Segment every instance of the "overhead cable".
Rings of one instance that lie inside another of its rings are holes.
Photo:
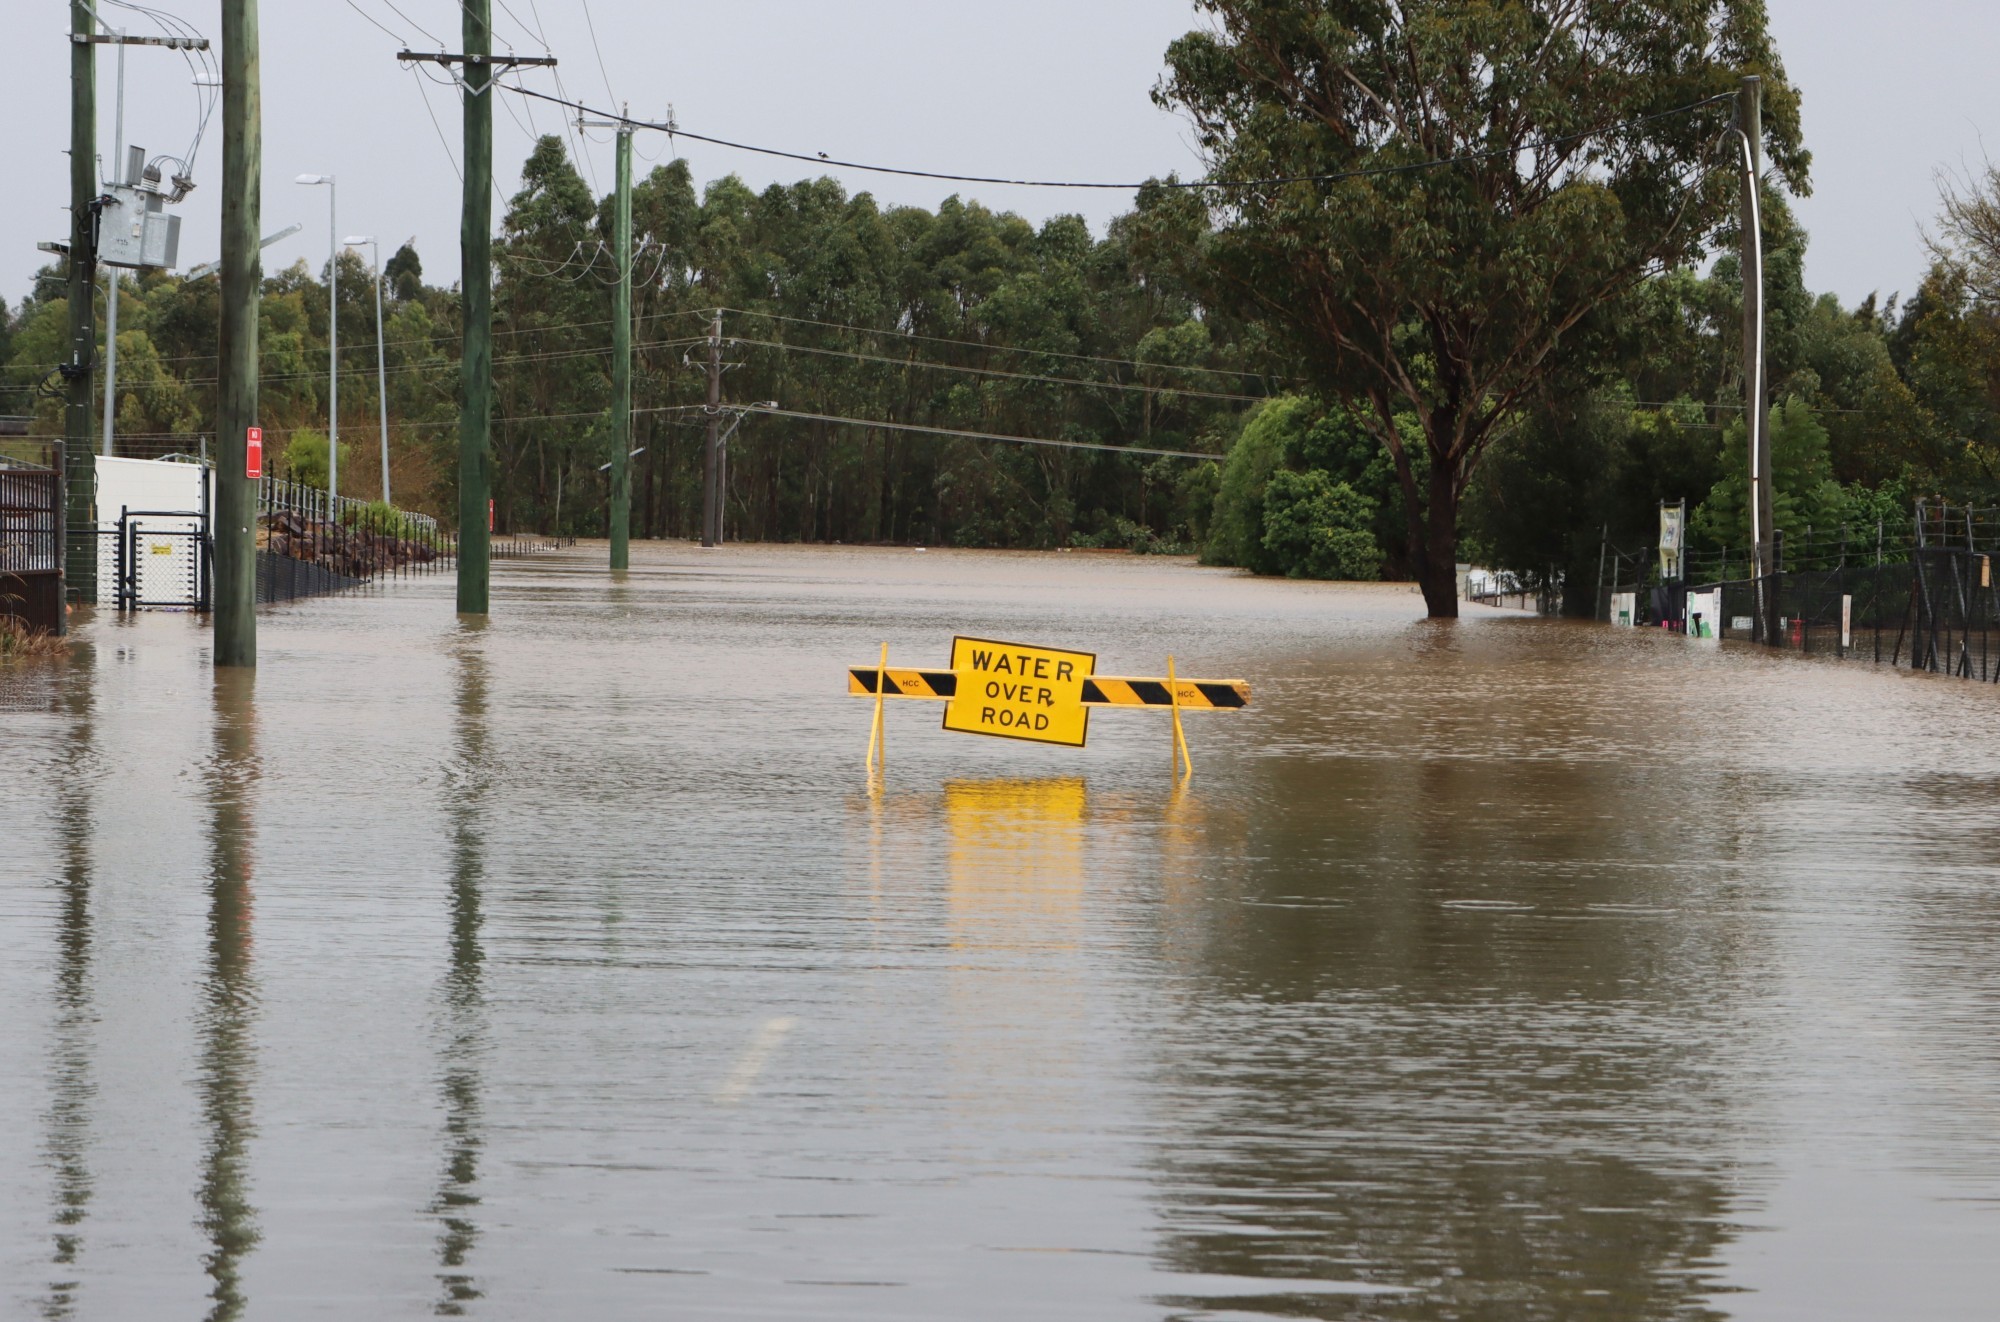
[[[1053,448],[1085,450],[1176,458],[1220,460],[1226,457],[1219,453],[1169,450],[1091,442],[1057,440],[903,423],[853,418],[795,410],[754,406],[740,406],[740,411],[762,415],[950,437]],[[675,411],[686,406],[658,409],[634,409],[634,413]]]
[[[1172,394],[1211,399],[1252,402],[1264,401],[1270,396],[1236,394],[1108,381],[1066,378],[988,368],[938,363],[912,359],[903,359],[844,350],[822,348],[732,336],[730,342],[815,355],[840,357],[855,360],[1040,383],[1068,385],[1152,394]]]
[[[629,128],[655,130],[725,148],[798,161],[817,166],[942,181],[1024,187],[1131,191],[1150,186],[1184,190],[1261,188],[1300,183],[1329,183],[1355,179],[1395,175],[1510,157],[1600,137],[1617,129],[1634,127],[1736,100],[1735,94],[1720,94],[1686,105],[1576,133],[1484,151],[1394,165],[1365,167],[1351,170],[1237,180],[1205,178],[1195,180],[1157,179],[1135,182],[1048,180],[961,174],[876,165],[749,144],[691,132],[673,122],[663,123],[641,120],[497,79],[495,85],[517,94],[543,100],[619,122]]]
[[[719,310],[727,313],[874,335],[882,335],[994,352],[1001,352],[1132,367],[1265,379],[1286,380],[1293,379],[1242,369],[1226,369],[1188,365],[1169,364],[1030,348],[926,335],[889,328],[875,328],[803,318],[764,311],[726,307]]]

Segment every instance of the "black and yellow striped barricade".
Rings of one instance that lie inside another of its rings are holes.
[[[883,709],[885,698],[945,701],[944,729],[958,732],[1080,747],[1086,743],[1089,712],[1096,707],[1139,707],[1171,712],[1177,769],[1191,775],[1192,767],[1180,718],[1183,711],[1241,710],[1250,703],[1250,685],[1241,679],[1210,680],[1178,677],[1170,655],[1166,677],[1101,676],[1094,673],[1094,654],[961,637],[954,640],[952,665],[944,670],[889,667],[886,643],[877,667],[853,667],[848,672],[848,693],[877,699],[867,764],[872,774],[883,742]]]

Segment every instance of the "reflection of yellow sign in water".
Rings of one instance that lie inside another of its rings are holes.
[[[1028,948],[1071,944],[1084,889],[1083,839],[1088,797],[1084,780],[1067,779],[947,782],[943,801],[948,832],[952,944],[959,948]]]
[[[1093,673],[1095,655],[961,637],[954,639],[951,669],[957,675],[956,691],[946,708],[943,727],[948,730],[1080,747],[1086,742],[1088,715],[1082,699],[1083,684]]]

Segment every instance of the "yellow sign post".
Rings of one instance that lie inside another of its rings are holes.
[[[945,730],[1077,747],[1085,746],[1089,713],[1082,700],[1082,687],[1095,668],[1094,654],[959,637],[954,639],[951,666],[957,680],[942,721]]]
[[[848,693],[876,699],[867,759],[871,775],[881,763],[885,740],[881,714],[885,697],[945,701],[943,728],[951,731],[1075,747],[1085,746],[1091,707],[1146,707],[1170,712],[1176,776],[1193,772],[1181,719],[1184,710],[1239,710],[1250,704],[1250,686],[1241,679],[1205,680],[1180,677],[1170,655],[1165,678],[1096,676],[1094,654],[963,637],[954,640],[950,670],[889,668],[885,644],[877,667],[853,667],[848,672]]]

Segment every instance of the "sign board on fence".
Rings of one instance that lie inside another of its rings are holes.
[[[1678,505],[1668,506],[1663,504],[1660,508],[1660,525],[1659,550],[1662,577],[1669,580],[1679,579],[1681,575],[1681,555],[1682,551],[1684,506]]]
[[[1718,588],[1707,592],[1691,592],[1686,595],[1686,607],[1685,632],[1688,637],[1698,639],[1715,639],[1722,624],[1722,591]]]
[[[263,434],[261,428],[252,426],[246,429],[246,478],[253,480],[261,479],[262,474],[263,448]]]
[[[1636,624],[1636,593],[1617,592],[1610,595],[1610,621],[1614,626],[1631,627]]]
[[[958,636],[953,643],[951,670],[958,675],[955,694],[947,704],[943,724],[945,730],[1080,747],[1087,741],[1088,710],[1083,702],[1083,686],[1094,670],[1095,654],[1027,646]]]

